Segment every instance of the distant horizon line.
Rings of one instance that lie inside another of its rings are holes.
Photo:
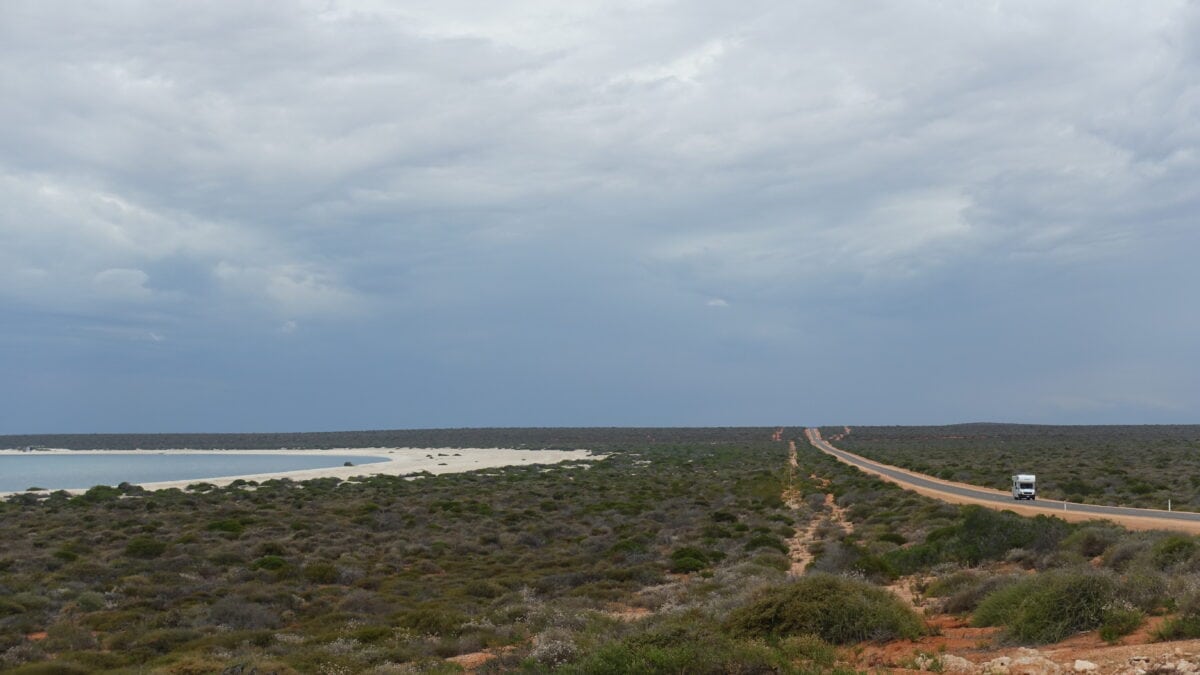
[[[639,429],[763,429],[822,427],[915,428],[930,428],[978,426],[1069,427],[1141,427],[1200,426],[1200,422],[1153,422],[1060,423],[1026,422],[971,421],[933,424],[861,424],[827,423],[812,425],[785,424],[689,425],[547,425],[404,427],[352,428],[317,430],[197,431],[118,431],[0,432],[0,438],[52,436],[169,436],[200,435],[298,435],[361,433],[449,431],[518,430]]]

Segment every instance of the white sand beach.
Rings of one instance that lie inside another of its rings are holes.
[[[434,474],[452,473],[516,465],[542,465],[581,460],[594,461],[607,457],[584,450],[525,450],[498,448],[338,448],[318,450],[279,449],[263,450],[207,450],[185,449],[161,450],[93,450],[41,449],[33,451],[0,450],[0,455],[93,454],[140,456],[174,454],[252,454],[358,456],[380,457],[386,461],[352,466],[340,466],[273,473],[221,476],[187,480],[141,483],[142,487],[151,490],[182,488],[200,481],[222,486],[237,480],[256,481],[285,478],[297,481],[327,477],[346,479],[358,476],[385,475],[401,476],[423,472]],[[0,498],[17,493],[0,491]],[[84,490],[69,490],[73,493],[80,493]]]

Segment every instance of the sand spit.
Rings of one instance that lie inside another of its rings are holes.
[[[55,454],[78,455],[126,455],[132,458],[140,456],[182,454],[248,454],[318,456],[322,455],[341,456],[378,457],[385,461],[353,466],[335,466],[323,468],[259,474],[222,476],[184,480],[142,483],[142,487],[151,490],[185,488],[191,484],[202,482],[223,486],[236,480],[257,481],[286,478],[295,481],[331,477],[347,479],[359,476],[384,475],[400,476],[424,472],[435,474],[452,473],[516,465],[538,465],[555,464],[567,461],[592,461],[606,458],[587,450],[526,450],[495,448],[338,448],[317,450],[239,450],[204,450],[186,449],[164,450],[82,450],[49,449],[32,451],[0,450],[0,455],[38,455]],[[0,492],[1,498],[20,492]],[[85,490],[67,490],[77,494]]]

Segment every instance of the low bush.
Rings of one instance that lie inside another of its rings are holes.
[[[236,536],[241,534],[245,529],[245,525],[241,522],[235,519],[224,519],[210,522],[205,528],[209,531],[218,532]]]
[[[1200,596],[1193,590],[1180,600],[1177,614],[1166,619],[1152,633],[1152,637],[1158,641],[1189,639],[1200,638]]]
[[[1133,537],[1127,537],[1123,540],[1109,547],[1104,554],[1103,561],[1105,567],[1120,572],[1126,569],[1146,550],[1147,544],[1142,535]]]
[[[453,636],[459,633],[463,624],[467,622],[467,616],[450,610],[435,608],[417,608],[400,613],[395,619],[400,625],[422,634],[444,636]]]
[[[500,597],[506,592],[505,588],[499,584],[492,581],[480,580],[474,580],[469,582],[464,586],[464,590],[467,595],[475,597],[488,599]]]
[[[866,554],[860,556],[851,564],[850,569],[874,581],[885,582],[896,578],[898,572],[889,560],[882,556]]]
[[[924,590],[925,595],[932,597],[947,597],[967,588],[977,586],[983,578],[982,574],[975,570],[959,570],[950,574],[936,578],[929,583]]]
[[[973,612],[986,597],[999,590],[1016,583],[1022,579],[1022,575],[1014,574],[1004,574],[992,576],[980,576],[973,584],[962,587],[948,597],[942,600],[940,607],[943,612],[954,614],[961,614]]]
[[[1157,641],[1168,641],[1200,638],[1200,615],[1190,614],[1184,615],[1180,614],[1167,619],[1152,632],[1153,639]]]
[[[1088,558],[1094,558],[1102,555],[1114,544],[1120,540],[1123,531],[1116,527],[1095,525],[1088,525],[1081,528],[1062,541],[1063,548],[1075,551]]]
[[[832,644],[848,644],[861,641],[897,638],[915,638],[924,632],[922,621],[910,608],[892,594],[863,581],[823,574],[815,574],[781,586],[769,587],[758,592],[748,604],[733,611],[728,621],[728,627],[737,635],[759,638],[813,634]]]
[[[699,571],[709,567],[709,555],[704,551],[694,547],[683,547],[672,552],[670,556],[670,571],[674,573],[687,573]]]
[[[1121,600],[1148,614],[1161,614],[1164,609],[1174,603],[1174,595],[1169,588],[1166,576],[1153,570],[1136,569],[1130,571],[1123,576],[1118,591],[1118,595]]]
[[[772,551],[756,555],[748,561],[754,565],[785,572],[790,570],[792,562],[789,558],[776,552]]]
[[[305,566],[302,571],[304,578],[311,582],[318,584],[335,584],[338,580],[338,571],[335,565],[328,563],[320,562],[310,564]]]
[[[1031,576],[991,593],[979,605],[972,617],[972,624],[976,626],[1004,626],[1006,638],[1014,642],[1040,644],[1060,641],[1073,633],[1099,628],[1104,621],[1106,611],[1115,598],[1115,583],[1110,575],[1098,572],[1054,570]]]
[[[21,614],[26,611],[26,607],[10,598],[0,597],[0,617]]]
[[[1151,556],[1152,564],[1158,569],[1165,570],[1188,561],[1195,553],[1198,547],[1195,538],[1182,535],[1169,535],[1157,542],[1151,549]]]
[[[669,645],[649,645],[632,643],[625,641],[604,645],[589,653],[576,663],[561,668],[555,672],[617,675],[627,673],[694,673],[698,675],[722,675],[726,673],[754,673],[787,672],[789,664],[769,647],[755,642],[740,642],[723,637],[714,641],[681,643]]]
[[[1145,617],[1144,613],[1132,606],[1118,604],[1110,607],[1105,610],[1100,628],[1099,634],[1102,639],[1111,644],[1117,642],[1120,638],[1133,632],[1140,626]]]
[[[816,635],[801,635],[784,639],[780,643],[780,647],[784,653],[790,660],[823,669],[829,669],[834,665],[837,655],[836,649]]]
[[[267,555],[261,557],[253,562],[251,566],[254,569],[263,569],[271,571],[277,571],[288,567],[287,561],[283,558],[277,555]]]
[[[751,537],[745,545],[745,550],[752,550],[758,548],[772,548],[786,554],[789,550],[787,544],[781,539],[774,535],[766,533],[758,533]]]
[[[240,630],[258,630],[278,627],[280,620],[277,613],[260,604],[232,596],[220,599],[210,607],[209,614],[210,619],[213,623]]]
[[[148,536],[138,536],[130,540],[125,547],[125,554],[130,557],[144,559],[150,559],[159,557],[164,553],[167,547],[166,543]]]
[[[662,619],[646,627],[643,632],[602,646],[585,654],[574,663],[561,668],[556,672],[571,673],[690,673],[705,674],[781,672],[791,670],[784,654],[756,640],[738,640],[726,633],[721,627],[697,612],[687,612]]]

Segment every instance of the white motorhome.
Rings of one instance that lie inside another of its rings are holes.
[[[1020,500],[1024,499],[1031,500],[1036,500],[1036,476],[1029,474],[1018,474],[1012,476],[1012,495],[1015,500]]]

